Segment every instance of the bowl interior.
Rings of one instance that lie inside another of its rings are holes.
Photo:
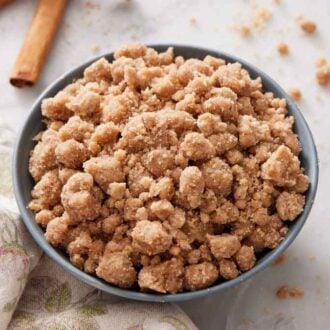
[[[46,241],[42,230],[34,220],[34,214],[25,206],[31,201],[31,193],[34,183],[28,171],[29,152],[35,145],[32,139],[43,127],[40,107],[42,99],[53,96],[76,78],[81,77],[85,68],[98,58],[89,61],[62,76],[43,93],[34,104],[20,135],[14,152],[13,165],[13,180],[15,196],[24,222],[32,236],[44,251],[56,262],[79,279],[97,288],[109,293],[128,298],[139,300],[164,302],[188,300],[204,296],[209,293],[223,291],[251,277],[271,263],[276,258],[290,245],[303,226],[311,209],[315,196],[318,179],[318,163],[315,145],[310,131],[302,115],[297,107],[276,82],[255,67],[236,57],[220,52],[202,48],[183,46],[174,46],[175,54],[188,58],[203,58],[207,55],[224,58],[227,62],[240,62],[250,73],[252,77],[262,77],[264,91],[273,92],[275,96],[287,99],[289,113],[295,117],[295,131],[299,136],[302,146],[300,157],[301,163],[310,179],[310,187],[306,195],[306,205],[304,210],[297,220],[290,225],[289,232],[287,236],[277,248],[262,255],[254,267],[249,271],[232,280],[223,282],[206,289],[194,292],[162,295],[145,293],[117,288],[96,277],[87,274],[74,267],[70,262],[66,254],[54,248]],[[151,45],[158,51],[165,51],[170,45]],[[114,60],[112,54],[106,54],[105,57],[110,61]]]

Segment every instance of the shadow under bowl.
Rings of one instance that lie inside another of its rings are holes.
[[[310,180],[310,187],[306,194],[306,204],[304,210],[294,222],[289,224],[289,231],[287,235],[277,248],[261,255],[253,268],[232,280],[218,283],[209,288],[193,292],[187,292],[175,294],[162,294],[144,293],[136,291],[118,288],[96,277],[82,271],[73,266],[65,253],[51,246],[44,237],[44,232],[35,221],[35,215],[26,207],[31,199],[31,192],[34,182],[28,171],[29,154],[36,143],[31,139],[43,129],[41,110],[41,103],[44,98],[51,97],[61,90],[74,79],[82,76],[85,68],[102,56],[93,59],[81,65],[62,76],[47,88],[36,101],[21,131],[14,151],[12,172],[15,197],[23,220],[27,228],[34,239],[46,254],[67,271],[84,282],[96,288],[111,294],[136,300],[158,302],[176,302],[195,299],[226,290],[252,277],[269,265],[280,255],[281,255],[294,240],[302,228],[311,210],[317,189],[318,177],[318,161],[316,149],[311,132],[305,120],[296,105],[274,80],[254,66],[234,56],[218,51],[197,47],[178,45],[150,45],[160,52],[165,51],[169,46],[173,46],[175,55],[180,55],[187,59],[192,58],[202,59],[207,55],[222,58],[228,62],[240,62],[253,78],[261,77],[264,91],[273,92],[276,97],[286,98],[289,114],[295,117],[295,124],[294,129],[300,140],[302,148],[299,158]],[[113,53],[103,55],[110,63],[113,59]]]

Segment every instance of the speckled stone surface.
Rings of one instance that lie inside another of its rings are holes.
[[[12,4],[0,11],[0,34],[1,38],[0,65],[0,126],[9,128],[16,132],[23,123],[33,102],[41,91],[56,78],[68,70],[93,56],[112,50],[130,41],[140,41],[146,43],[181,43],[208,47],[234,54],[258,66],[272,77],[286,89],[296,87],[301,89],[302,99],[298,104],[312,130],[318,149],[320,161],[320,179],[318,193],[314,207],[304,228],[288,251],[288,259],[282,264],[270,267],[249,281],[230,291],[203,299],[180,304],[200,329],[327,329],[329,320],[330,268],[328,253],[330,245],[330,208],[328,186],[330,179],[330,135],[329,124],[330,87],[319,87],[314,78],[315,70],[314,62],[317,57],[324,56],[330,60],[330,2],[326,0],[305,1],[301,0],[282,0],[278,5],[270,0],[259,1],[173,0],[103,0],[93,1],[71,0],[55,42],[51,50],[39,83],[31,89],[18,90],[9,85],[8,77],[33,13],[35,1],[17,0]],[[251,21],[257,5],[272,12],[272,16],[261,30],[253,29],[251,36],[243,37],[232,27]],[[302,288],[306,294],[303,299],[279,300],[275,295],[277,288],[285,284]],[[317,32],[313,35],[305,35],[299,28],[295,19],[300,14],[317,22]],[[288,56],[279,56],[275,46],[280,42],[286,42],[291,50]]]

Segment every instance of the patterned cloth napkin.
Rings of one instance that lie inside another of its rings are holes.
[[[32,239],[22,223],[15,203],[11,185],[10,162],[15,134],[6,128],[0,126],[0,330],[8,329],[31,330],[89,330],[106,329],[147,330],[155,329],[174,330],[197,329],[192,322],[179,307],[169,304],[159,304],[143,303],[121,299],[101,292],[79,281],[66,272],[41,252]]]

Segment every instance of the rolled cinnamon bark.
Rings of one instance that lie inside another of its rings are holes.
[[[10,3],[12,0],[0,0],[0,9],[4,6]]]
[[[10,76],[10,83],[17,87],[32,86],[37,81],[45,60],[63,13],[67,2],[67,0],[39,0],[38,6],[30,27],[26,35],[24,42]]]

